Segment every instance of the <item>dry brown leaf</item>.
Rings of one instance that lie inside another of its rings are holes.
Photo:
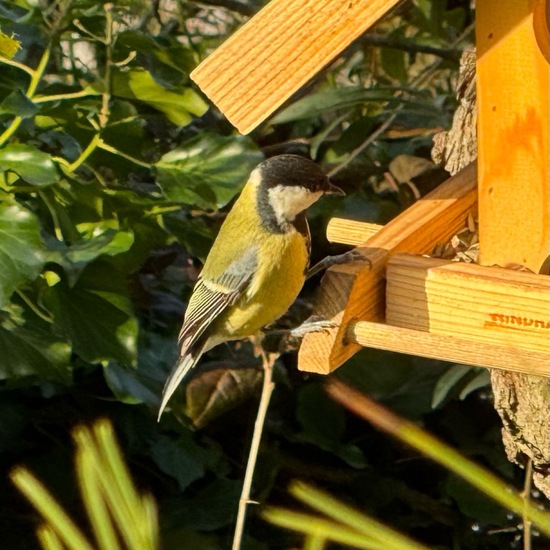
[[[186,399],[185,414],[189,417],[196,428],[202,428],[220,415],[242,403],[256,393],[262,379],[262,371],[254,368],[245,368],[229,369],[226,364],[222,367],[208,370],[203,370],[194,377],[186,386]]]

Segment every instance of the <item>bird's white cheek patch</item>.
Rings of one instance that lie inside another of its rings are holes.
[[[322,196],[323,192],[312,192],[301,186],[288,186],[278,185],[268,190],[269,200],[278,222],[282,224],[286,222],[292,222],[300,212],[302,212],[308,208]]]

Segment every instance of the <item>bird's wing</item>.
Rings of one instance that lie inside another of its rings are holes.
[[[186,312],[184,322],[179,335],[180,356],[165,384],[158,417],[160,417],[166,405],[178,386],[187,374],[197,363],[208,344],[208,339],[201,338],[208,327],[225,309],[236,302],[248,286],[257,268],[257,247],[250,247],[245,253],[231,263],[218,278],[204,278],[200,277],[195,286]]]
[[[183,355],[188,347],[200,337],[216,317],[229,306],[235,303],[240,297],[249,284],[257,268],[257,247],[250,246],[246,252],[236,259],[217,277],[200,277],[196,284],[186,311],[183,325],[179,335],[179,341]]]

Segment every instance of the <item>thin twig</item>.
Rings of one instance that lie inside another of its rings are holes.
[[[45,49],[38,65],[36,69],[32,71],[32,77],[25,95],[31,101],[43,76],[49,60],[50,58],[52,44],[50,43]],[[22,122],[23,118],[16,115],[4,132],[0,136],[0,147],[4,145],[16,132]]]
[[[87,90],[81,90],[81,91],[69,93],[62,94],[48,95],[35,97],[33,100],[34,103],[43,103],[59,101],[64,100],[69,100],[81,98],[86,97],[91,97],[101,95],[101,93],[99,92]]]
[[[345,161],[344,161],[328,173],[328,178],[332,177],[347,166],[371,144],[388,129],[395,119],[403,106],[403,103],[400,103],[392,114],[380,125],[378,129],[371,134],[369,136],[362,144],[352,151]]]
[[[75,172],[87,159],[95,150],[101,140],[100,135],[96,133],[88,145],[75,161],[67,168],[72,172]]]
[[[250,500],[252,482],[254,473],[267,412],[274,385],[272,378],[273,365],[278,356],[275,354],[266,355],[262,349],[261,353],[264,373],[262,389],[250,450],[248,458],[241,496],[239,502],[238,511],[233,541],[232,550],[240,550],[243,536],[247,508],[248,504],[254,502]]]
[[[31,76],[32,78],[34,75],[34,70],[26,65],[17,61],[8,58],[4,56],[0,55],[0,63],[1,63],[12,66],[21,70],[25,72]]]
[[[100,139],[97,144],[97,148],[99,148],[121,157],[137,165],[150,169],[152,165],[146,162],[142,161],[115,148],[109,145]]]
[[[527,508],[530,501],[532,479],[533,475],[533,459],[529,457],[525,470],[525,479],[522,494],[525,504],[525,509],[523,515],[523,550],[531,550],[532,546],[531,543],[532,523],[527,516]]]
[[[397,105],[395,109],[376,131],[369,135],[366,140],[350,153],[349,157],[329,172],[328,176],[332,177],[348,165],[370,145],[384,133],[391,125],[404,106],[403,101]],[[410,87],[419,86],[438,70],[445,58],[440,58],[431,65],[426,68],[410,82]],[[474,27],[471,25],[450,45],[453,49],[464,40],[472,31]],[[395,98],[403,98],[405,94],[402,90],[395,94]]]
[[[106,20],[105,43],[106,59],[105,64],[104,87],[104,91],[102,95],[102,103],[99,115],[99,125],[102,130],[106,127],[110,116],[110,109],[109,105],[111,97],[111,79],[112,61],[113,33],[112,4],[105,4],[104,7]]]
[[[54,206],[50,201],[46,191],[39,191],[38,194],[44,203],[52,218],[53,225],[54,229],[54,234],[58,241],[63,242],[64,238],[63,232],[57,212]]]
[[[53,324],[53,318],[49,316],[45,313],[36,305],[32,301],[24,292],[19,289],[15,291],[18,295],[33,312],[40,318],[49,324]]]
[[[423,53],[433,55],[442,59],[459,62],[462,51],[455,48],[445,49],[415,42],[413,39],[405,39],[374,33],[364,33],[357,41],[357,43],[366,44],[372,46],[384,47],[393,49],[402,50],[411,53]]]
[[[258,7],[246,1],[240,0],[202,0],[202,3],[211,6],[222,7],[246,16],[252,16],[258,11]]]
[[[101,133],[107,126],[110,118],[111,80],[113,37],[113,23],[112,14],[113,4],[104,4],[105,16],[105,39],[97,39],[105,45],[105,56],[106,54],[104,81],[104,89],[102,93],[101,108],[98,117],[98,121],[94,125],[94,120],[90,120],[90,122],[97,132],[92,139],[86,148],[74,162],[69,166],[69,170],[73,172],[81,166],[90,156],[95,150],[103,144],[101,137]]]

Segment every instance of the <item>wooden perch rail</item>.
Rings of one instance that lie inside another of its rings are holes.
[[[456,363],[492,368],[496,368],[528,374],[536,374],[542,376],[549,376],[548,355],[543,353],[523,350],[511,346],[494,344],[482,344],[453,336],[435,334],[402,328],[380,323],[364,321],[357,321],[348,327],[346,335],[349,341],[362,346],[435,359],[441,359]]]
[[[387,257],[385,297],[385,322],[353,319],[344,330],[342,340],[347,343],[461,363],[550,377],[550,277],[532,273],[424,257],[401,253],[392,253]],[[370,238],[362,249],[367,257],[372,260],[370,246],[377,240],[373,233],[384,230],[380,226],[335,218],[326,229],[329,240],[357,245],[362,229]],[[393,222],[396,232],[401,225],[404,231],[410,220],[410,210]],[[327,334],[309,334],[310,354],[320,338],[327,340]],[[323,289],[332,294],[335,289],[323,281]],[[303,370],[310,370],[307,364],[299,364]],[[415,216],[417,223],[423,223]]]
[[[437,243],[446,242],[464,226],[469,212],[476,209],[477,194],[475,165],[471,165],[447,181],[388,224],[357,249],[370,261],[370,266],[357,263],[332,267],[325,273],[315,307],[316,315],[334,322],[338,328],[306,335],[300,348],[298,367],[302,370],[327,374],[334,370],[361,348],[358,344],[346,340],[346,329],[349,324],[360,320],[383,323],[385,316],[385,269],[390,255],[397,252],[429,253]]]
[[[328,242],[344,244],[355,246],[359,246],[376,234],[382,229],[382,225],[365,222],[350,220],[343,218],[332,218],[329,222],[326,233]]]

